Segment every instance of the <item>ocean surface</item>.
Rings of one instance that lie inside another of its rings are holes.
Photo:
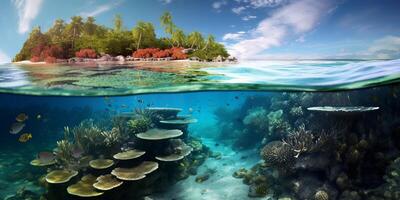
[[[400,78],[400,60],[304,60],[300,61],[245,61],[234,64],[172,63],[165,65],[150,63],[143,65],[99,65],[71,66],[2,64],[0,70],[0,199],[13,200],[17,199],[66,200],[84,199],[121,200],[208,200],[223,199],[234,200],[257,199],[296,200],[363,200],[400,199]]]

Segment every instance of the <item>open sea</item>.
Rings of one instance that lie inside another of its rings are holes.
[[[242,200],[250,199],[291,200],[400,200],[400,60],[332,60],[260,61],[245,61],[233,64],[216,64],[188,62],[174,62],[164,65],[153,63],[140,66],[129,64],[70,66],[0,64],[0,199],[11,200],[62,200],[89,199],[112,200]]]

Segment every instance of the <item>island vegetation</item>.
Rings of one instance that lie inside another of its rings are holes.
[[[116,15],[114,19],[114,27],[110,28],[103,25],[96,24],[95,17],[90,17],[84,18],[80,16],[73,16],[70,22],[68,23],[61,19],[56,20],[51,28],[43,33],[40,27],[34,27],[19,53],[14,57],[14,62],[29,60],[33,62],[37,62],[44,61],[48,63],[54,63],[78,58],[81,59],[95,59],[120,56],[119,57],[131,59],[154,59],[175,60],[191,58],[207,61],[211,61],[217,58],[228,58],[229,56],[224,46],[216,41],[214,36],[210,35],[206,37],[199,32],[186,33],[173,22],[172,16],[169,12],[165,12],[160,18],[160,22],[166,34],[166,37],[157,37],[155,31],[154,25],[150,22],[138,21],[132,29],[128,29],[124,27],[123,20],[120,15]]]

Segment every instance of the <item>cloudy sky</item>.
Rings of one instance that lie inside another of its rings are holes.
[[[67,21],[72,15],[95,16],[98,23],[111,26],[113,16],[118,13],[123,16],[126,28],[130,28],[139,20],[152,21],[159,28],[159,17],[164,11],[172,12],[176,24],[187,32],[196,30],[206,34],[214,34],[218,41],[225,44],[232,55],[242,58],[271,59],[320,58],[383,58],[387,59],[400,58],[400,1],[395,0],[231,0],[68,0],[0,0],[0,63],[9,61],[20,49],[33,26],[39,26],[46,31],[58,17]],[[157,35],[165,34],[158,28]]]

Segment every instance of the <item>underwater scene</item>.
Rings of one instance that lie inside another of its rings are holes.
[[[288,91],[204,91],[177,93],[152,93],[139,95],[86,97],[82,96],[50,96],[10,94],[1,94],[0,114],[2,135],[0,150],[0,198],[5,199],[160,199],[170,200],[175,199],[314,199],[318,200],[335,199],[400,199],[400,193],[400,100],[400,84],[388,84],[350,90],[324,92]]]
[[[400,2],[395,0],[94,0],[3,0],[0,9],[0,199],[9,200],[400,200],[400,25]]]

